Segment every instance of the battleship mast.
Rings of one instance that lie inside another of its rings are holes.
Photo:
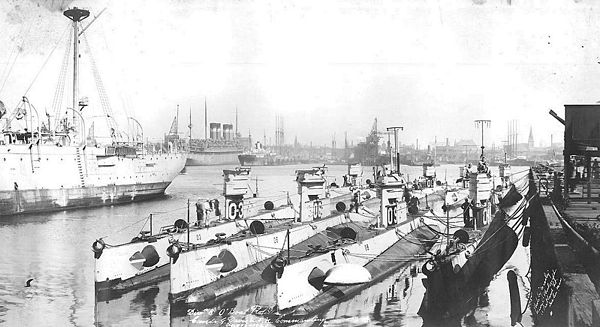
[[[79,28],[78,23],[89,17],[90,13],[88,10],[78,8],[74,7],[63,12],[64,15],[72,21],[73,29],[74,64],[73,69],[73,92],[72,107],[74,111],[73,114],[73,126],[75,126],[77,120],[78,94],[78,76],[79,64],[78,60],[79,56]]]

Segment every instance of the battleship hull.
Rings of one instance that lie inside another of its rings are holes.
[[[234,165],[238,163],[238,156],[242,151],[230,151],[228,152],[190,152],[187,157],[186,166],[199,166],[222,165]]]
[[[4,216],[118,204],[144,200],[162,195],[173,180],[184,167],[186,156],[182,153],[154,154],[150,155],[118,154],[119,150],[114,148],[65,146],[17,144],[13,145],[0,145],[0,160],[4,163],[0,173],[0,216]]]

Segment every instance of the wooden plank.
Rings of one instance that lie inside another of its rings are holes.
[[[585,214],[581,213],[583,214],[573,215],[569,215],[569,218],[576,220],[594,220],[598,219],[598,215],[597,213],[591,214]]]
[[[578,217],[587,218],[593,218],[597,217],[600,213],[596,210],[577,210],[575,211],[565,211],[566,214],[570,217],[574,218]]]
[[[578,209],[570,209],[570,208],[566,210],[563,212],[570,216],[576,216],[582,214],[592,213],[596,213],[596,215],[600,214],[600,210],[580,208]]]
[[[567,213],[571,212],[575,213],[586,212],[593,212],[600,213],[600,210],[595,207],[590,206],[586,207],[582,206],[577,206],[579,207],[569,207],[564,211]]]
[[[568,326],[593,326],[593,302],[600,299],[593,284],[587,275],[583,274],[564,273],[563,276],[568,295],[568,319],[567,317]]]
[[[578,259],[576,254],[568,244],[554,244],[554,250],[561,272],[566,273],[574,273],[578,274],[585,273],[585,268]]]
[[[600,203],[596,201],[570,201],[568,205],[567,210],[570,209],[577,209],[584,208],[582,209],[600,210]]]
[[[592,203],[587,203],[580,201],[573,201],[569,203],[569,208],[574,207],[600,207],[600,204],[594,202]]]

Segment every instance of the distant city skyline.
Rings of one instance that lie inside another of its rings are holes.
[[[547,113],[550,108],[563,115],[563,105],[569,103],[593,103],[600,99],[594,87],[600,79],[600,39],[596,34],[600,21],[593,16],[600,4],[551,0],[541,5],[499,1],[418,2],[322,1],[141,1],[55,1],[29,0],[0,3],[0,43],[0,98],[11,110],[28,88],[27,96],[39,108],[50,109],[64,51],[68,21],[61,13],[65,7],[79,6],[92,10],[86,26],[102,9],[107,8],[86,32],[114,111],[124,107],[129,115],[138,117],[147,137],[158,139],[167,132],[178,104],[182,114],[180,129],[187,127],[187,112],[191,108],[195,135],[203,137],[204,99],[207,100],[209,122],[234,123],[236,106],[239,113],[239,132],[275,137],[276,117],[283,117],[287,144],[297,136],[300,143],[331,144],[331,135],[345,135],[356,144],[369,133],[374,117],[379,118],[380,131],[389,126],[405,126],[399,137],[403,143],[432,143],[436,135],[440,138],[477,140],[479,134],[473,123],[474,119],[491,119],[493,125],[486,132],[486,146],[506,140],[506,122],[517,118],[524,143],[531,125],[536,140],[562,139],[562,126]],[[89,96],[92,110],[95,93],[87,52],[82,52],[82,95]]]

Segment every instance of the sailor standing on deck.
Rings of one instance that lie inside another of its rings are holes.
[[[351,206],[350,209],[351,212],[353,208],[357,214],[358,213],[359,203],[359,197],[360,195],[358,190],[357,189],[354,193]]]
[[[463,216],[464,226],[466,227],[470,225],[470,212],[471,204],[470,204],[468,199],[465,199],[465,201],[461,206],[461,207],[463,210]]]
[[[213,204],[215,216],[219,218],[220,220],[221,215],[219,203],[219,200],[217,199],[213,199]]]
[[[202,199],[198,199],[198,200],[195,205],[196,206],[197,220],[197,226],[201,226],[205,224],[206,216],[206,203],[207,202]]]

